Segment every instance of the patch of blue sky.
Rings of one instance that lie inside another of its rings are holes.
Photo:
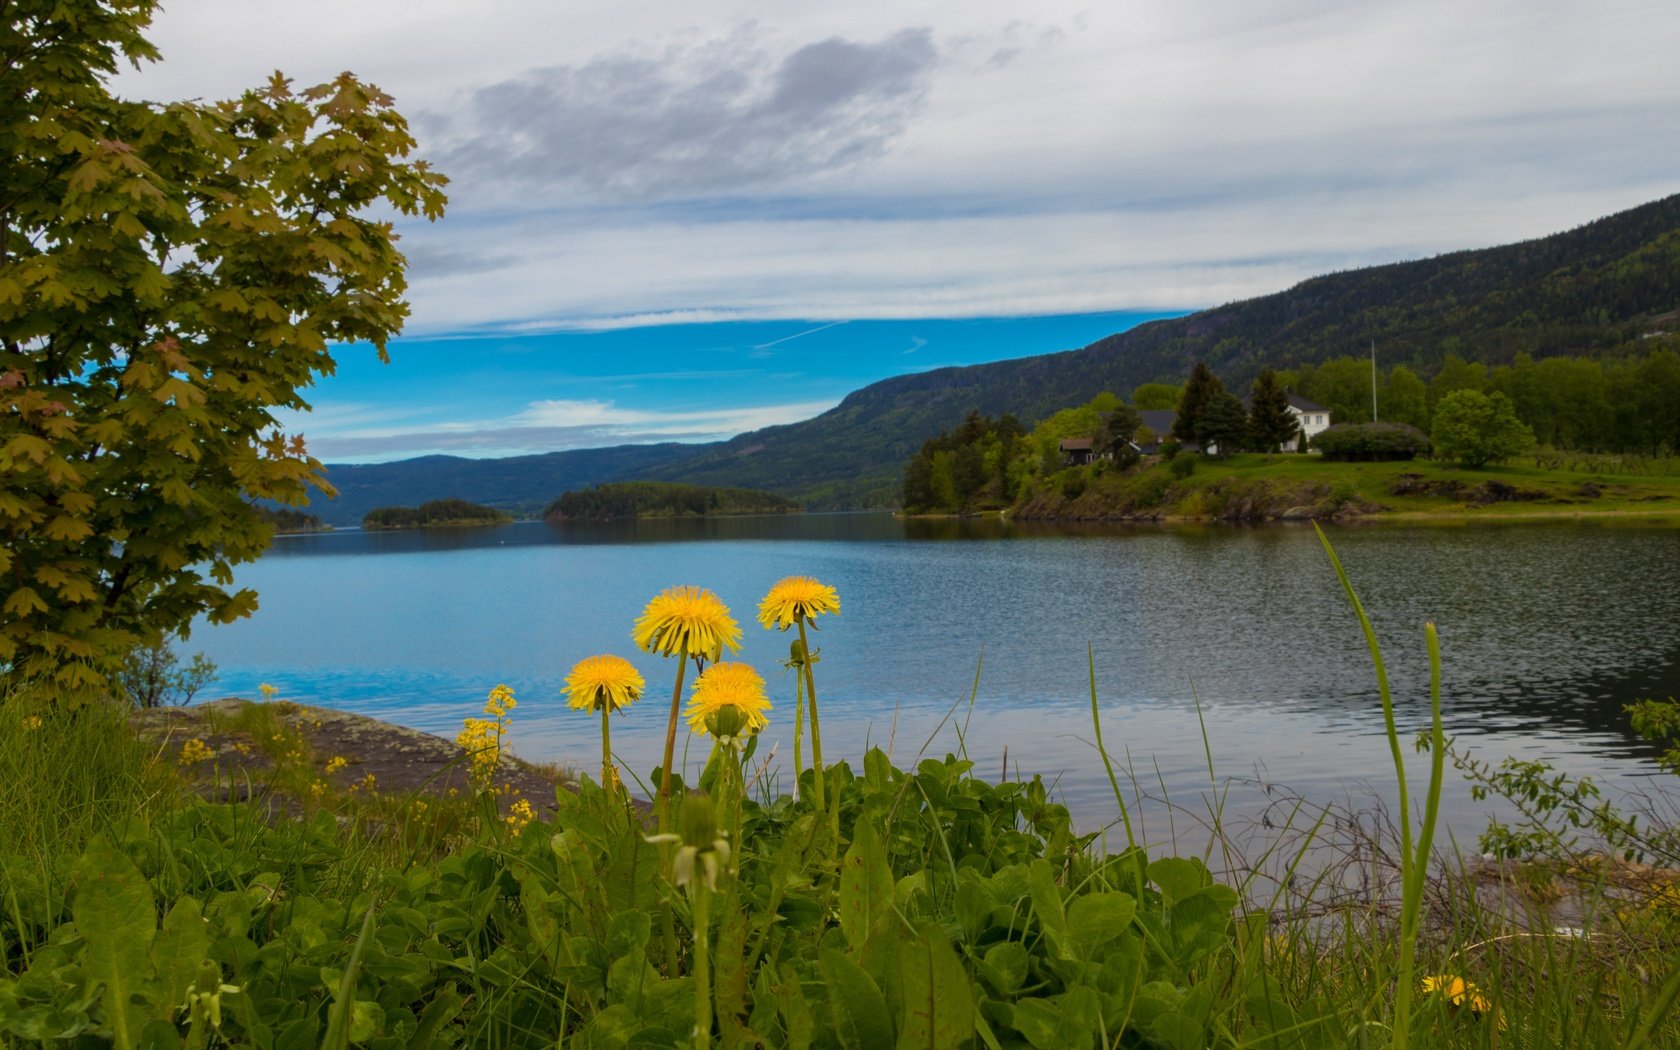
[[[391,346],[391,364],[382,366],[365,346],[340,348],[337,373],[311,390],[314,413],[287,419],[287,427],[307,433],[313,454],[339,463],[384,461],[437,452],[474,456],[493,456],[659,440],[718,440],[761,426],[798,421],[819,414],[856,389],[890,376],[1074,349],[1169,313],[1111,312],[1029,317],[831,321],[740,321],[587,329],[571,328],[521,334],[477,333],[399,340]]]

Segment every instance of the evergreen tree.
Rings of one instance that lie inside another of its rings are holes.
[[[1248,431],[1248,416],[1240,401],[1221,387],[1213,391],[1203,406],[1197,421],[1195,438],[1205,452],[1216,445],[1218,455],[1225,456],[1241,450]]]
[[[1288,394],[1279,382],[1275,373],[1269,369],[1262,369],[1252,386],[1248,419],[1248,437],[1254,447],[1267,453],[1274,452],[1294,439],[1300,430],[1295,414],[1290,411]]]
[[[1182,443],[1195,441],[1198,420],[1206,404],[1215,392],[1223,392],[1223,385],[1204,362],[1197,361],[1179,399],[1171,434],[1172,438]]]

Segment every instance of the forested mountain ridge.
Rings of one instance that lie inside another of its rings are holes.
[[[1130,329],[1077,350],[893,377],[864,387],[814,419],[754,431],[714,445],[625,447],[479,461],[441,457],[375,466],[333,467],[330,479],[361,511],[314,504],[328,521],[356,520],[370,506],[453,494],[511,509],[538,509],[560,491],[604,481],[648,479],[764,489],[797,498],[813,509],[896,505],[902,465],[930,436],[959,425],[972,409],[989,416],[1011,412],[1027,425],[1104,391],[1127,393],[1145,381],[1181,382],[1195,360],[1205,360],[1232,389],[1244,389],[1263,364],[1281,370],[1366,352],[1372,340],[1385,367],[1404,363],[1427,379],[1449,354],[1491,364],[1510,362],[1518,355],[1613,354],[1657,330],[1680,331],[1680,195],[1674,195],[1546,238],[1313,277],[1288,290]],[[419,490],[433,461],[447,465],[451,482]],[[364,498],[359,489],[376,482],[381,495]]]
[[[1128,392],[1145,381],[1180,382],[1196,360],[1204,360],[1234,389],[1243,389],[1261,367],[1288,368],[1364,352],[1373,340],[1385,365],[1404,363],[1428,377],[1449,354],[1492,364],[1508,362],[1524,351],[1535,356],[1608,353],[1660,327],[1680,328],[1671,314],[1680,306],[1680,194],[1558,234],[1501,247],[1461,251],[1426,259],[1346,271],[1309,279],[1285,291],[1142,325],[1077,350],[890,378],[856,391],[827,413],[799,423],[755,431],[655,468],[647,476],[713,485],[747,485],[797,496],[813,507],[889,505],[895,502],[899,469],[929,436],[958,425],[971,409],[990,416],[1010,412],[1027,424],[1106,391]]]

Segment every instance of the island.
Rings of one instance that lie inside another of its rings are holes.
[[[309,514],[287,507],[276,507],[260,504],[252,504],[253,508],[263,521],[272,527],[276,535],[322,532],[332,530],[332,526],[322,522],[318,516]]]
[[[571,520],[597,521],[654,518],[797,513],[802,509],[797,502],[772,493],[744,488],[723,488],[684,484],[653,482],[604,483],[587,489],[566,492],[548,506],[544,513],[545,520],[556,523]]]
[[[372,509],[363,517],[362,527],[366,530],[383,530],[467,526],[501,525],[511,523],[514,519],[512,515],[498,509],[457,498],[446,498],[423,503],[417,508],[395,506]]]

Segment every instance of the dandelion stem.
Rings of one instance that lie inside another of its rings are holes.
[[[820,730],[817,699],[812,671],[812,654],[808,644],[805,619],[801,617],[798,621],[801,645],[805,653],[804,672],[806,680],[806,692],[809,698],[809,710],[812,738],[812,755],[815,772],[815,805],[819,811],[826,811],[825,773],[820,740]]]
[[[678,651],[677,669],[670,710],[663,759],[658,807],[658,824],[661,834],[670,831],[670,793],[675,743],[688,650],[684,648]]]
[[[610,721],[611,707],[609,703],[603,702],[601,707],[602,713],[602,775],[601,784],[604,789],[611,790],[615,780],[613,773],[610,744]]]
[[[796,669],[796,710],[793,743],[793,798],[797,802],[799,795],[799,779],[803,770],[802,738],[805,713],[804,672],[804,661]]]
[[[695,992],[695,1047],[699,1050],[708,1050],[710,1043],[712,1024],[709,935],[710,891],[703,878],[697,877],[691,882],[694,950],[693,973]]]

